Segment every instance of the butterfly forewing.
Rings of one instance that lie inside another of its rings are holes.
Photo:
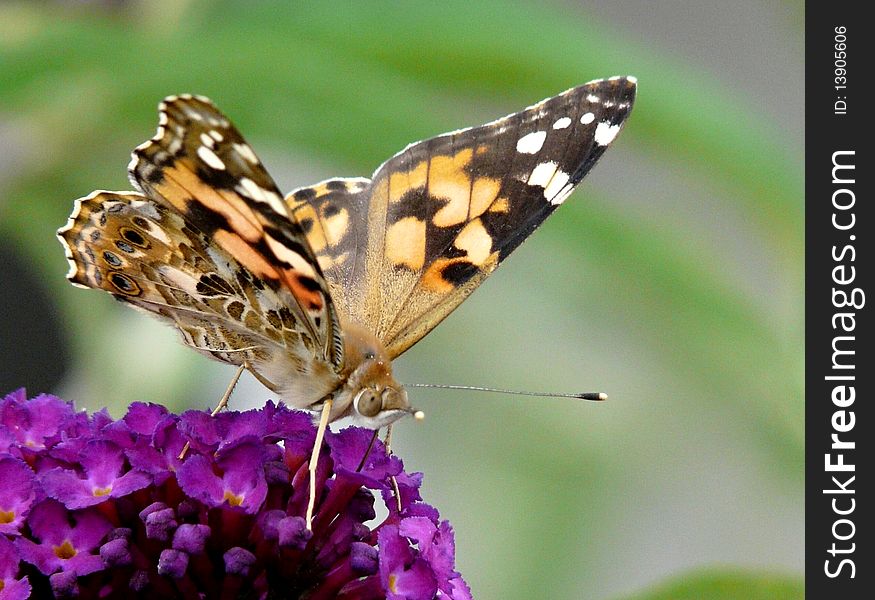
[[[159,128],[155,138],[135,149],[129,169],[133,183],[149,197],[178,211],[187,222],[231,253],[248,272],[283,298],[305,336],[313,346],[318,359],[328,362],[338,371],[342,368],[343,352],[338,320],[321,271],[301,227],[290,217],[278,189],[251,148],[228,119],[205,98],[185,95],[169,97],[160,106]]]
[[[410,145],[378,168],[371,181],[356,179],[354,185],[324,184],[298,190],[286,199],[297,213],[307,212],[314,224],[307,231],[310,242],[323,248],[320,258],[341,313],[375,332],[393,358],[414,344],[452,311],[565,200],[619,132],[633,105],[635,79],[619,77],[588,83],[486,125],[450,133]],[[333,243],[322,243],[330,230]]]

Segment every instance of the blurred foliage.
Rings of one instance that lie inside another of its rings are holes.
[[[714,453],[711,471],[743,465],[741,489],[763,471],[778,480],[760,504],[780,516],[785,499],[801,493],[803,449],[802,376],[802,150],[789,145],[758,104],[710,73],[658,53],[571,5],[489,0],[478,2],[260,3],[162,0],[107,7],[100,3],[5,3],[0,6],[0,144],[0,234],[23,254],[66,317],[79,374],[96,406],[143,398],[185,398],[192,383],[220,376],[191,352],[165,352],[155,323],[114,307],[108,299],[69,288],[63,277],[66,266],[53,234],[69,212],[71,200],[96,188],[129,189],[124,170],[129,152],[154,132],[157,100],[170,93],[192,92],[212,96],[261,154],[296,186],[330,175],[364,175],[408,142],[494,118],[592,78],[633,73],[640,81],[640,96],[625,132],[604,159],[664,168],[681,199],[702,188],[736,218],[737,238],[761,244],[770,262],[763,268],[774,281],[767,298],[752,294],[726,265],[733,261],[691,218],[694,208],[653,221],[615,201],[623,184],[587,185],[495,280],[487,301],[478,294],[410,354],[417,378],[529,387],[555,385],[550,373],[576,381],[583,363],[588,378],[625,398],[578,423],[556,411],[527,411],[504,399],[431,409],[429,424],[399,435],[404,447],[442,448],[438,456],[414,455],[433,484],[432,499],[459,528],[460,567],[481,597],[571,597],[585,581],[598,580],[601,561],[582,568],[581,539],[614,540],[641,508],[631,498],[679,490],[689,456],[704,447]],[[685,580],[678,592],[641,598],[720,596],[717,591],[748,580],[731,576]],[[536,308],[530,323],[507,323],[497,298]],[[453,363],[446,349],[460,356],[493,355],[495,381],[483,381],[484,366]],[[471,479],[460,485],[453,469],[436,467],[473,454]],[[501,434],[498,411],[513,422],[525,441]],[[516,523],[515,532],[497,531],[495,520]],[[544,519],[530,519],[537,502],[546,503]],[[623,175],[627,180],[648,176],[643,168]],[[601,560],[622,561],[621,547]],[[500,546],[482,553],[480,538]],[[439,369],[444,360],[452,364],[452,376]],[[502,334],[494,350],[482,345]],[[544,351],[521,354],[530,343]],[[514,270],[528,278],[511,284]],[[477,498],[481,485],[495,488]]]
[[[736,600],[742,598],[746,600],[800,600],[805,597],[803,584],[800,578],[783,575],[759,574],[744,572],[729,572],[707,571],[709,572],[688,574],[669,583],[660,585],[647,592],[623,597],[622,600]]]

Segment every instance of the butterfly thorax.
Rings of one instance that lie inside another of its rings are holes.
[[[343,324],[344,354],[344,367],[340,374],[341,384],[332,394],[334,404],[329,419],[333,420],[344,417],[350,417],[360,425],[374,429],[388,425],[411,411],[406,391],[393,375],[391,361],[383,345],[374,334],[362,326],[349,322]]]

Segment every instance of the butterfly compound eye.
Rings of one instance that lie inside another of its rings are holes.
[[[356,397],[355,402],[355,408],[359,414],[365,417],[373,417],[377,415],[382,408],[382,399],[371,388],[367,388],[360,391]]]

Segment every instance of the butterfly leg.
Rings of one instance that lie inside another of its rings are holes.
[[[371,451],[373,448],[374,444],[378,437],[379,433],[379,429],[375,429],[373,434],[366,450],[355,472],[361,472]]]
[[[325,431],[327,427],[333,401],[330,397],[324,402],[313,450],[311,456],[309,464],[309,497],[306,515],[306,525],[308,530],[312,531],[312,520],[315,503],[316,491],[316,469]]]
[[[396,507],[399,514],[401,513],[402,509],[400,490],[396,479],[394,475],[390,476],[390,477],[396,501]],[[391,442],[392,424],[390,423],[387,427],[387,431],[384,440],[384,446],[387,455],[391,454]]]
[[[217,405],[211,413],[211,416],[214,417],[223,409],[227,406],[231,395],[245,369],[250,368],[248,362],[244,361],[238,368],[228,387]],[[190,443],[187,441],[177,458],[181,461],[185,456],[190,447]]]

